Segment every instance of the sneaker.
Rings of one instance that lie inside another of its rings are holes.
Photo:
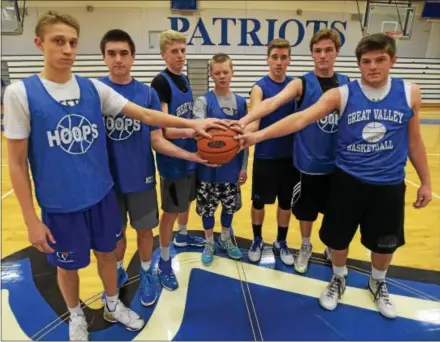
[[[128,274],[124,268],[122,267],[120,268],[118,268],[118,288],[120,289],[128,280]]]
[[[161,285],[166,289],[172,291],[177,289],[178,287],[178,282],[176,277],[173,271],[171,263],[171,257],[168,261],[164,261],[161,257],[158,266],[158,274]]]
[[[396,309],[390,298],[390,296],[386,285],[385,280],[375,280],[370,277],[368,284],[368,288],[372,296],[378,310],[382,315],[388,318],[393,319],[397,317]]]
[[[282,261],[285,265],[292,266],[294,263],[294,258],[292,253],[287,246],[287,244],[285,240],[281,241],[275,241],[273,244],[273,251],[275,256],[280,256],[280,257]]]
[[[156,287],[156,283],[153,274],[152,267],[147,271],[141,268],[140,271],[140,296],[141,304],[145,306],[150,306],[154,304],[157,298]]]
[[[327,249],[325,249],[323,254],[324,256],[327,261],[332,262],[332,253],[331,255],[332,251],[331,248],[327,247],[325,248]]]
[[[89,341],[88,336],[88,325],[86,321],[86,319],[84,315],[79,315],[75,314],[70,316],[69,329],[69,340],[72,341]]]
[[[332,311],[336,308],[338,303],[345,291],[346,287],[346,281],[345,277],[341,277],[335,274],[334,273],[330,282],[325,289],[321,294],[319,301],[321,306],[325,309]]]
[[[237,260],[242,258],[242,253],[240,249],[235,245],[234,245],[230,236],[227,237],[226,240],[222,240],[220,235],[218,242],[218,243],[221,249],[226,250],[229,257],[233,259]]]
[[[309,261],[312,255],[312,246],[311,244],[309,245],[301,245],[301,248],[296,258],[294,263],[295,271],[301,273],[306,273],[308,269],[308,267]]]
[[[214,247],[214,243],[207,242],[201,256],[201,260],[204,266],[209,266],[212,264],[214,257],[214,251],[215,251]]]
[[[184,234],[177,233],[174,238],[173,242],[176,247],[185,247],[189,246],[198,247],[202,247],[204,246],[206,241],[202,238],[194,235]]]
[[[258,262],[261,260],[262,252],[264,247],[264,243],[261,237],[255,237],[248,252],[248,257],[250,261],[254,262]]]
[[[140,317],[137,313],[130,309],[124,306],[124,305],[119,299],[113,312],[108,310],[107,305],[104,305],[104,312],[103,316],[105,320],[111,323],[115,323],[118,322],[124,325],[127,330],[132,331],[138,331],[144,327],[145,323],[144,319]]]

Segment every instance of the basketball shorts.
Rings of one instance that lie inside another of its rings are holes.
[[[291,206],[292,193],[293,189],[293,163],[291,158],[283,159],[258,159],[254,159],[252,181],[252,199],[254,207],[258,209],[266,204],[273,204],[278,198],[278,204],[281,209],[286,210],[290,210]]]
[[[338,169],[332,179],[329,198],[320,233],[320,237],[323,243],[333,249],[342,250],[347,249],[360,225],[361,243],[370,251],[383,254],[393,253],[397,248],[404,245],[404,214],[406,186],[404,182],[392,185],[381,185],[366,183]]]
[[[168,180],[161,178],[160,184],[161,188],[162,210],[169,213],[182,213],[186,211],[189,207],[190,203],[195,200],[196,196],[196,190],[197,176],[195,171],[193,171],[186,176],[182,178],[172,180]]]
[[[90,249],[100,252],[110,252],[114,251],[117,242],[123,235],[116,194],[113,188],[103,200],[91,207],[78,212],[68,213],[53,213],[42,210],[42,221],[50,230],[56,242],[53,244],[49,242],[55,253],[47,254],[49,263],[60,268],[68,270],[75,270],[86,267],[90,262]]]
[[[231,215],[240,210],[242,206],[240,185],[233,183],[220,183],[200,182],[197,188],[197,200],[196,211],[198,215],[203,217],[214,216],[219,203],[221,202],[223,212]]]
[[[324,213],[328,198],[332,174],[328,174],[316,175],[306,174],[295,168],[294,169],[294,184],[292,198],[292,212],[298,221],[308,221],[312,222],[316,221],[319,213]]]
[[[148,229],[152,229],[158,226],[159,222],[159,214],[156,189],[154,186],[154,188],[144,191],[117,195],[119,209],[122,220],[122,227],[126,227],[128,222],[128,218],[129,216],[131,226],[137,230]]]

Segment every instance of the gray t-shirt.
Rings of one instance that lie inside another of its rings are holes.
[[[216,96],[219,104],[222,110],[225,114],[233,116],[237,113],[237,103],[235,95],[232,93],[225,96]],[[207,118],[207,101],[205,96],[200,96],[195,102],[193,108],[193,115],[195,119],[203,119]],[[243,162],[241,170],[246,171],[247,169],[249,152],[247,148],[244,152]]]

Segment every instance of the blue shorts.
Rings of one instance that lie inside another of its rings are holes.
[[[55,250],[55,253],[47,254],[48,260],[52,265],[68,270],[74,270],[86,267],[90,262],[90,250],[94,250],[100,252],[111,252],[115,249],[117,241],[122,238],[123,234],[122,229],[122,221],[119,212],[117,198],[113,188],[102,201],[87,209],[72,213],[52,213],[42,210],[42,221],[50,230],[56,242],[55,244],[49,243],[51,247]]]

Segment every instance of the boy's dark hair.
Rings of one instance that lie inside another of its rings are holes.
[[[130,35],[126,32],[120,29],[113,29],[105,33],[101,40],[100,45],[101,52],[104,57],[105,53],[105,48],[107,43],[110,42],[127,42],[130,48],[131,55],[134,56],[136,51],[135,45]]]
[[[356,57],[359,62],[363,54],[373,51],[382,51],[388,54],[392,58],[394,58],[396,54],[396,43],[394,38],[382,33],[376,33],[363,37],[358,44],[355,51]]]

